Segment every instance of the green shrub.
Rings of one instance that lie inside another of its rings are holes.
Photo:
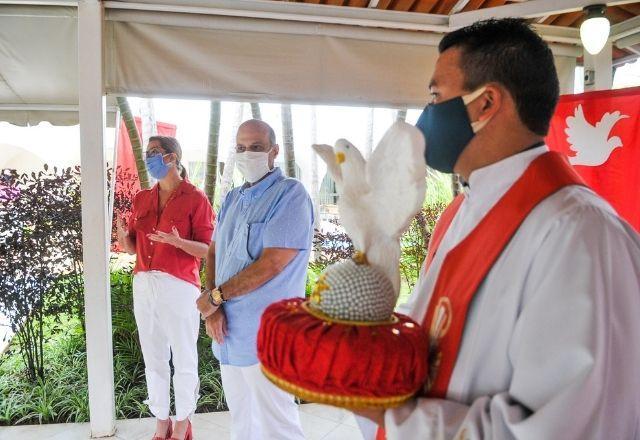
[[[30,380],[19,353],[19,347],[14,343],[0,359],[0,425],[85,422],[89,420],[85,334],[79,319],[64,313],[55,319],[45,318],[44,329],[47,341],[43,347],[45,379]],[[147,396],[143,361],[133,312],[132,289],[132,273],[128,270],[114,271],[111,276],[112,300],[115,398],[117,418],[134,418],[152,416],[143,402]],[[226,410],[218,363],[212,355],[211,340],[207,337],[203,325],[198,343],[200,386],[201,397],[198,403],[197,412],[206,412]]]

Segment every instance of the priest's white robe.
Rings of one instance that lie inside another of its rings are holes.
[[[461,344],[446,399],[420,398],[385,413],[387,439],[496,439],[567,440],[578,439],[627,440],[640,438],[640,239],[635,231],[619,217],[609,205],[587,188],[572,186],[561,190],[540,203],[525,220],[490,271],[470,304]],[[409,302],[399,309],[421,323],[446,253],[468,235],[488,211],[523,173],[531,161],[549,149],[543,145],[473,172],[470,177],[466,197],[444,237],[430,268],[422,273]]]

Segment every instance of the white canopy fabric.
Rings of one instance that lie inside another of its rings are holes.
[[[77,107],[78,102],[77,23],[77,9],[73,7],[44,7],[0,5],[0,120],[10,122],[17,125],[34,125],[45,120],[57,125],[72,125],[78,123]]]
[[[107,56],[106,87],[110,93],[156,96],[174,96],[276,102],[403,107],[423,107],[427,100],[427,85],[437,57],[437,43],[441,37],[434,34],[423,35],[410,31],[361,29],[336,25],[323,25],[304,23],[275,23],[269,20],[233,18],[198,18],[197,26],[170,26],[161,23],[183,18],[178,14],[146,13],[138,15],[128,12],[127,17],[130,21],[114,21],[121,15],[111,14],[107,32]],[[565,92],[572,93],[576,56],[556,56],[557,66]]]
[[[125,95],[319,104],[400,107],[422,107],[427,99],[427,84],[435,62],[440,34],[418,31],[370,28],[359,26],[238,17],[118,9],[116,1],[106,12],[104,48],[105,94]],[[55,125],[78,124],[77,103],[77,8],[54,6],[16,6],[0,5],[0,119],[19,125],[36,124],[45,119]],[[563,92],[572,94],[576,58],[581,52],[576,46],[552,44]]]

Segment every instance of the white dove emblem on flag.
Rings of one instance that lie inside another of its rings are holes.
[[[622,140],[617,136],[610,137],[611,130],[618,121],[625,118],[630,118],[626,115],[622,115],[620,111],[616,111],[612,113],[606,112],[595,126],[591,125],[585,118],[581,104],[574,110],[574,115],[566,118],[567,127],[565,131],[570,148],[576,155],[569,158],[571,165],[599,166],[606,162],[614,149],[623,146]]]

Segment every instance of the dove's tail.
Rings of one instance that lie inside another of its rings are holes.
[[[385,275],[392,283],[396,297],[398,296],[400,287],[400,280],[399,265],[401,250],[399,241],[390,237],[378,237],[367,247],[366,254],[368,262],[375,268]]]

